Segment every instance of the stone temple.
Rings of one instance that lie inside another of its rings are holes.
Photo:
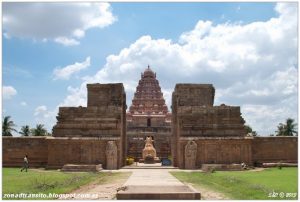
[[[171,114],[168,110],[159,82],[156,78],[156,74],[149,67],[141,74],[141,78],[138,83],[134,97],[131,105],[126,115],[127,120],[127,155],[138,159],[142,159],[142,151],[145,145],[144,141],[147,137],[151,137],[154,142],[153,144],[156,150],[158,157],[163,158],[168,158],[171,154]]]
[[[53,129],[53,137],[2,137],[3,143],[3,166],[22,166],[24,154],[28,155],[31,167],[63,168],[67,165],[92,166],[101,166],[105,169],[118,169],[125,166],[127,157],[132,157],[136,160],[152,157],[156,160],[167,158],[171,159],[173,166],[183,169],[198,169],[210,164],[228,165],[244,163],[257,166],[263,163],[272,163],[283,162],[297,163],[298,145],[298,137],[259,137],[247,136],[243,117],[239,106],[230,106],[226,104],[214,105],[215,89],[212,84],[176,84],[172,97],[171,113],[166,104],[155,72],[149,67],[141,75],[131,105],[127,110],[125,90],[122,83],[106,84],[87,84],[87,107],[60,107],[57,118],[57,122]]]

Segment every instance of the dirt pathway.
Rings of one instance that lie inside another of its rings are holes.
[[[201,200],[230,200],[230,198],[226,196],[222,193],[206,188],[202,186],[191,184],[193,183],[189,183],[187,184],[191,185],[201,193]]]
[[[98,200],[105,200],[114,199],[115,196],[117,192],[117,189],[121,187],[126,181],[131,174],[132,173],[125,172],[127,173],[119,173],[121,174],[117,176],[119,177],[110,178],[109,180],[105,180],[103,183],[99,184],[99,181],[95,181],[89,184],[80,187],[79,189],[75,190],[68,194],[65,194],[64,197],[59,198],[59,199],[64,200],[93,200],[91,199]]]

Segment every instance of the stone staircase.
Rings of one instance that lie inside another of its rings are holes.
[[[102,164],[94,165],[96,164],[65,164],[61,170],[61,171],[66,172],[98,172],[102,170]]]

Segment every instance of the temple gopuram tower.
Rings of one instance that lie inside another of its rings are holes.
[[[127,121],[127,155],[138,159],[142,159],[142,152],[145,145],[145,141],[146,137],[151,136],[154,141],[153,144],[157,152],[157,156],[160,158],[168,158],[171,154],[171,113],[169,112],[158,81],[156,78],[156,74],[149,67],[141,74],[141,78],[136,89],[132,103],[126,115]]]

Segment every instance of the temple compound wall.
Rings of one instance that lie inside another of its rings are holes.
[[[241,115],[240,107],[234,106],[228,106],[223,104],[219,106],[213,106],[215,88],[210,84],[177,84],[172,96],[172,131],[174,143],[172,150],[174,165],[180,168],[200,168],[202,164],[212,164],[245,163],[249,165],[261,162],[276,162],[284,160],[290,162],[297,161],[297,137],[250,137],[246,136],[246,132],[244,124],[245,122]],[[189,148],[193,143],[197,149],[193,152],[193,147]],[[190,162],[189,159],[194,159],[195,162]]]
[[[252,141],[252,159],[254,164],[260,163],[279,162],[277,161],[286,162],[291,162],[296,163],[298,158],[298,137],[290,136],[283,136],[279,137],[254,137]]]
[[[103,168],[107,168],[107,163],[110,157],[106,155],[107,150],[106,148],[109,141],[114,141],[116,144],[117,159],[116,165],[111,169],[117,169],[124,166],[122,155],[122,142],[117,138],[103,138],[85,137],[81,137],[69,138],[61,137],[53,138],[49,137],[47,140],[48,144],[48,161],[47,168],[51,169],[54,168],[60,168],[66,164],[102,164]]]
[[[29,162],[30,160],[30,167],[44,167],[47,165],[48,157],[48,153],[47,142],[46,137],[3,137],[2,140],[2,165],[5,167],[19,167],[23,165],[23,159],[26,154],[30,157]]]

